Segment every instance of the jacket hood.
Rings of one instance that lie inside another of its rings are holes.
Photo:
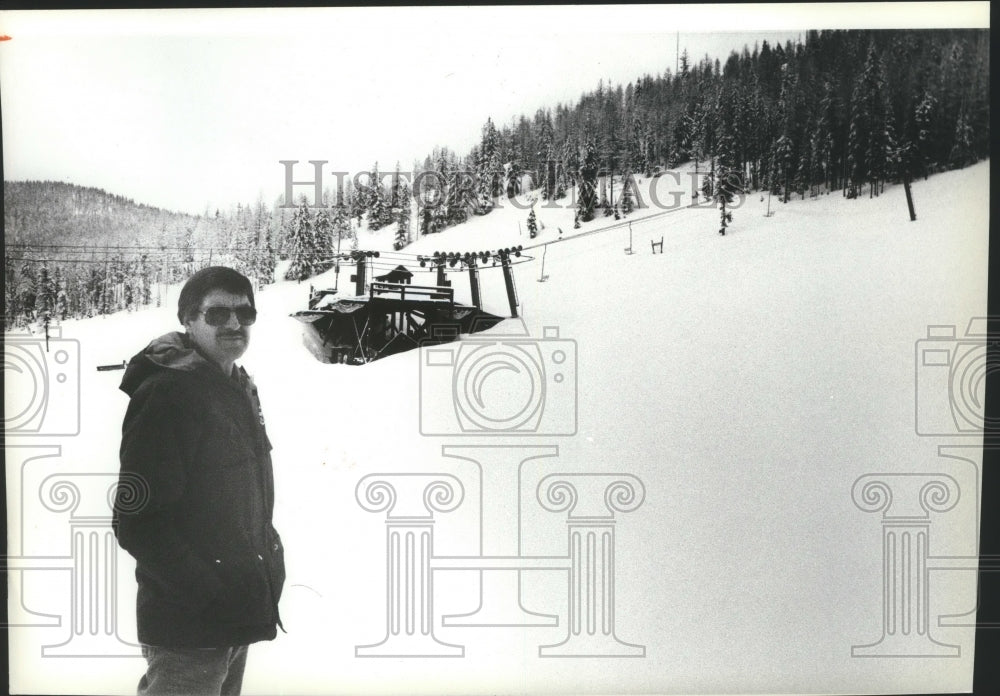
[[[212,364],[194,349],[186,335],[180,332],[171,332],[155,339],[129,361],[119,389],[131,396],[148,376],[159,370],[168,369],[190,372],[212,368]]]

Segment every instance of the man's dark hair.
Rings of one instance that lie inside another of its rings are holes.
[[[237,295],[245,295],[248,299],[251,306],[255,306],[252,285],[248,278],[232,268],[221,266],[211,266],[200,270],[191,276],[183,286],[178,302],[178,318],[181,324],[197,315],[202,301],[207,294],[214,290],[222,290]]]

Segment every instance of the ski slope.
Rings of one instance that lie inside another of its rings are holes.
[[[786,203],[752,194],[734,212],[729,234],[719,236],[717,209],[688,207],[690,183],[658,182],[661,202],[680,191],[678,207],[639,209],[619,226],[602,216],[574,231],[572,209],[535,204],[542,231],[536,240],[527,239],[527,211],[509,203],[468,223],[415,241],[402,254],[493,249],[522,244],[526,255],[513,267],[523,324],[508,321],[468,342],[525,330],[532,340],[574,342],[576,389],[549,389],[551,415],[576,413],[575,435],[482,437],[422,435],[420,409],[448,413],[453,395],[426,382],[419,350],[358,367],[320,364],[305,350],[293,312],[305,307],[309,286],[333,286],[334,271],[303,283],[280,281],[259,293],[250,349],[242,361],[259,386],[274,456],[277,493],[275,524],[285,540],[288,577],[280,609],[288,634],[252,647],[244,684],[245,694],[500,693],[944,692],[972,688],[973,628],[938,625],[937,616],[965,614],[976,606],[974,572],[935,572],[931,579],[931,635],[962,650],[956,659],[852,659],[851,646],[878,641],[883,626],[881,515],[863,512],[851,501],[852,484],[865,473],[945,472],[961,486],[962,499],[946,514],[932,515],[931,555],[972,556],[977,548],[978,456],[972,446],[969,461],[939,457],[938,445],[971,445],[970,438],[927,438],[914,432],[915,347],[930,325],[955,325],[960,338],[971,318],[986,315],[990,164],[986,162],[912,184],[918,221],[909,222],[902,186],[890,186],[876,199],[843,200],[840,192]],[[435,555],[470,556],[498,530],[480,530],[480,497],[493,495],[470,462],[442,456],[442,446],[497,444],[499,453],[527,445],[558,445],[558,458],[532,460],[520,468],[509,525],[520,523],[522,556],[566,554],[565,516],[543,510],[534,494],[540,479],[553,472],[630,473],[642,482],[646,497],[639,509],[615,516],[615,633],[624,642],[646,646],[641,659],[538,657],[538,646],[559,643],[567,632],[566,573],[532,570],[522,574],[521,602],[529,610],[560,616],[557,627],[441,627],[441,616],[472,612],[479,602],[477,571],[435,571],[434,632],[441,642],[466,646],[462,658],[356,658],[354,646],[378,643],[386,635],[386,515],[364,511],[354,496],[359,480],[374,473],[449,473],[463,482],[465,497],[459,508],[435,516]],[[95,366],[127,360],[155,336],[176,328],[176,287],[161,307],[63,323],[62,337],[80,342],[81,434],[59,441],[60,457],[44,465],[79,472],[116,472],[120,423],[128,401],[117,388],[122,372],[97,372]],[[65,638],[67,626],[12,630],[12,685],[32,692],[132,694],[144,664],[136,658],[46,660],[37,648]],[[68,575],[25,573],[25,589],[36,611],[69,611]],[[134,641],[132,559],[120,554],[119,635]],[[500,267],[480,271],[485,310],[509,314]],[[509,375],[485,382],[483,398],[516,403],[526,385]],[[360,248],[390,252],[395,227],[359,234]],[[68,554],[67,536],[49,521],[49,533],[34,546]],[[458,300],[470,302],[465,274],[449,272]],[[342,269],[338,287],[349,288],[352,269]],[[663,238],[663,253],[651,254],[650,242]],[[558,338],[544,339],[546,327],[558,327]],[[413,282],[432,284],[430,272]]]

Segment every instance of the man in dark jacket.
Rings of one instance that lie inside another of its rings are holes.
[[[120,450],[121,474],[114,514],[114,529],[120,545],[136,558],[138,635],[148,667],[139,684],[139,694],[239,694],[248,644],[274,638],[279,624],[278,603],[285,577],[282,542],[272,525],[274,493],[269,444],[256,388],[244,370],[233,363],[245,352],[256,315],[252,286],[246,277],[227,267],[209,267],[194,274],[182,288],[177,314],[187,333],[172,332],[156,339],[130,361],[120,388],[130,396]]]

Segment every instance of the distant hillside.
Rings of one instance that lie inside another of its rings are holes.
[[[275,221],[269,208],[260,203],[256,207],[238,206],[231,212],[216,211],[210,218],[166,211],[97,189],[50,181],[4,182],[4,309],[5,329],[35,322],[104,314],[159,303],[164,286],[183,279],[199,268],[215,263],[233,266],[261,284],[272,282],[277,240]]]
[[[199,228],[207,227],[204,218],[158,209],[99,189],[52,181],[4,181],[4,213],[5,245],[92,245],[125,246],[170,244],[187,237],[189,230],[192,237],[204,237]]]

